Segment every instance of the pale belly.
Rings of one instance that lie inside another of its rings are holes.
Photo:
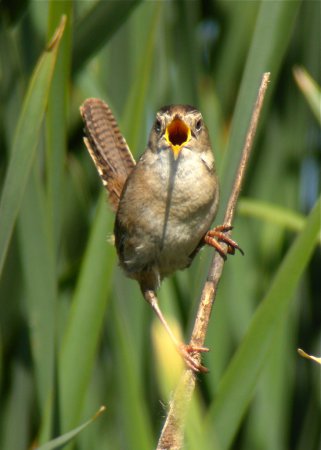
[[[137,182],[135,192],[131,192],[131,186],[129,185],[120,204],[118,215],[118,228],[119,234],[116,238],[120,262],[128,275],[137,278],[135,274],[144,271],[156,271],[161,279],[175,271],[189,266],[192,260],[192,255],[203,237],[210,227],[216,213],[218,200],[218,188],[215,174],[205,172],[200,178],[197,168],[190,169],[190,164],[186,171],[183,163],[171,181],[164,175],[158,179],[144,185],[141,189],[137,189]],[[134,222],[130,221],[130,217],[135,217]],[[198,159],[195,164],[201,164]]]

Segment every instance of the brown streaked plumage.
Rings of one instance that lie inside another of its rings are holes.
[[[157,298],[155,293],[162,279],[175,271],[188,267],[199,249],[206,243],[213,246],[225,257],[225,253],[216,238],[225,241],[228,245],[228,252],[233,254],[238,245],[223,233],[229,229],[225,225],[209,230],[217,212],[219,197],[219,190],[214,158],[211,148],[208,131],[198,110],[188,105],[172,105],[164,107],[157,113],[146,149],[136,164],[109,108],[100,100],[88,99],[81,108],[81,113],[85,123],[87,138],[85,142],[104,184],[108,191],[111,204],[116,212],[116,217],[114,230],[116,247],[120,264],[128,276],[138,281],[145,299],[149,302],[168,332],[189,367],[196,371],[207,371],[204,367],[195,361],[191,352],[208,350],[203,348],[190,348],[178,342],[167,323],[159,307]]]
[[[125,181],[135,165],[135,161],[130,151],[126,142],[119,129],[116,121],[108,105],[99,99],[90,98],[81,106],[80,111],[85,124],[85,129],[86,137],[84,141],[102,180],[109,194],[109,200],[112,207],[116,213],[119,201]]]

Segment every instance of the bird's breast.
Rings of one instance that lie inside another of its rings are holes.
[[[139,161],[137,165],[127,181],[119,206],[117,217],[118,226],[123,229],[122,254],[123,261],[128,262],[127,266],[150,265],[154,263],[160,268],[161,273],[166,274],[185,267],[189,264],[191,255],[210,226],[216,213],[218,201],[218,183],[214,170],[209,170],[198,155],[190,153],[186,156],[181,154],[177,161],[170,160],[171,155]]]

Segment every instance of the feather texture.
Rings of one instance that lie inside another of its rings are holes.
[[[108,191],[110,204],[114,211],[117,211],[120,197],[127,178],[135,166],[135,161],[125,140],[120,131],[117,123],[108,105],[99,99],[88,98],[79,109],[85,124],[85,130],[86,136],[84,140],[86,146],[105,187]]]

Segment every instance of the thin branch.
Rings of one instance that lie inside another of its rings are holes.
[[[158,444],[157,450],[177,450],[182,449],[183,445],[185,416],[195,387],[196,377],[195,373],[191,369],[186,369],[177,387],[170,405],[166,420],[164,424]],[[224,224],[231,225],[234,217],[237,202],[241,189],[250,154],[253,144],[259,118],[262,108],[265,95],[270,77],[270,73],[265,73],[262,78],[256,102],[252,115],[235,180],[225,213]],[[216,294],[219,281],[223,270],[224,260],[219,253],[215,253],[202,293],[198,310],[190,343],[193,346],[204,346],[205,339],[210,317]],[[196,357],[200,358],[200,354]],[[220,245],[227,245],[223,243]]]

